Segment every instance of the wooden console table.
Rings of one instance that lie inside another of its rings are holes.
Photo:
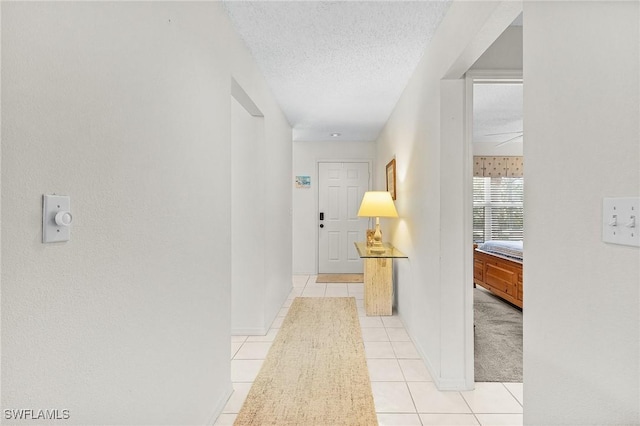
[[[365,242],[356,242],[355,244],[359,255],[364,261],[364,304],[366,315],[370,316],[379,315],[392,315],[393,301],[393,258],[407,258],[407,256],[388,243],[384,243],[385,252],[381,253],[370,253]]]

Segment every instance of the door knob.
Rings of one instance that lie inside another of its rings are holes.
[[[324,228],[324,224],[320,224],[320,226],[319,224],[320,228]]]

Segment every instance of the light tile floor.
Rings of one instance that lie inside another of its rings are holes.
[[[405,329],[399,317],[366,317],[363,305],[363,284],[315,284],[316,276],[296,275],[293,279],[293,289],[266,336],[233,336],[231,348],[231,375],[234,391],[215,425],[232,425],[241,407],[292,302],[295,297],[355,297],[360,321],[378,421],[381,426],[438,425],[503,425],[514,426],[523,425],[523,383],[476,383],[475,390],[462,392],[437,390],[429,373]]]

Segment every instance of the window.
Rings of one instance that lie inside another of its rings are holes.
[[[473,177],[473,234],[474,242],[481,242],[489,240],[523,240],[523,178],[505,178]]]

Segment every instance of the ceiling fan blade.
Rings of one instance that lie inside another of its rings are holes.
[[[505,132],[501,133],[487,134],[483,135],[486,136],[496,136],[501,135],[514,134],[518,133],[522,134],[524,132],[522,131],[515,131],[513,132]]]
[[[519,138],[523,137],[523,135],[519,135],[504,141],[496,145],[496,147],[500,147],[510,142],[514,141]]]

